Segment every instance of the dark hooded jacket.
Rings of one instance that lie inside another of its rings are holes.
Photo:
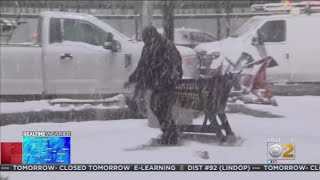
[[[180,54],[173,42],[167,39],[159,34],[154,26],[147,26],[142,33],[142,37],[145,44],[142,51],[141,57],[139,61],[138,65],[134,72],[130,75],[129,79],[129,83],[135,83],[137,89],[162,89],[173,88],[177,81],[182,78],[182,59]]]

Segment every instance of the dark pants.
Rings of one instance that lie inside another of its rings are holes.
[[[175,103],[175,95],[170,90],[166,89],[162,90],[153,90],[151,95],[150,106],[151,109],[158,120],[160,125],[160,127],[163,133],[161,141],[162,144],[176,144],[178,139],[178,134],[177,127],[174,120],[172,116],[172,113],[173,107]]]

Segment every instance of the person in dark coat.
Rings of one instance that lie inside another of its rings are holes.
[[[135,84],[135,96],[143,95],[146,90],[152,90],[151,94],[150,107],[159,122],[163,134],[160,143],[163,144],[176,144],[178,140],[178,130],[172,115],[172,110],[176,100],[173,90],[178,80],[182,79],[182,58],[179,52],[173,42],[164,37],[159,34],[154,26],[150,25],[143,30],[142,37],[145,44],[137,67],[133,73],[129,76],[128,84]]]

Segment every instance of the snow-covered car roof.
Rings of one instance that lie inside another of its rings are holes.
[[[176,33],[177,32],[196,32],[209,34],[211,33],[205,32],[203,31],[198,29],[192,28],[186,28],[182,27],[180,28],[176,28],[174,29]],[[158,32],[162,34],[163,32],[163,28],[157,28]]]
[[[181,27],[183,28],[175,28],[174,31],[175,31],[174,40],[175,44],[185,46],[191,47],[192,48],[197,45],[201,43],[208,42],[212,42],[218,39],[216,39],[216,38],[209,33],[203,31],[198,29],[191,28],[187,28]],[[207,37],[207,39],[212,39],[209,41],[199,41],[199,42],[192,38],[196,38],[196,35],[192,35],[192,33],[197,33],[204,38],[205,37]],[[157,29],[160,34],[163,34],[163,28],[159,28]]]

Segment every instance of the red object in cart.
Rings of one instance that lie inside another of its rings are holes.
[[[249,69],[248,70],[244,75],[242,79],[242,86],[244,86],[247,90],[249,92],[256,96],[256,97],[257,98],[250,103],[264,104],[268,104],[277,105],[277,104],[273,98],[269,82],[267,80],[267,68],[270,67],[270,63],[274,60],[270,57],[266,58],[256,62],[251,63],[245,66],[245,69]]]

